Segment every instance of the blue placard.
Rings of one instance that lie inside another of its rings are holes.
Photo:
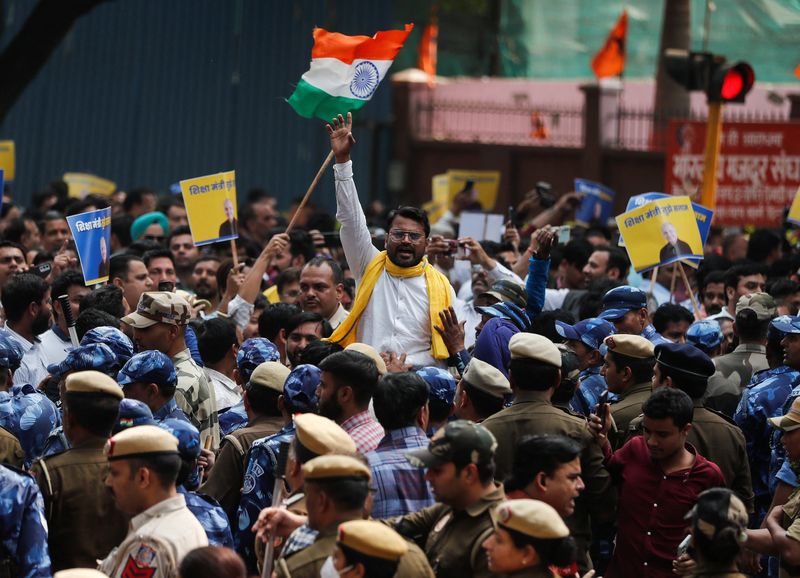
[[[111,208],[104,208],[99,210],[68,216],[67,220],[76,246],[86,286],[107,281],[109,276]]]
[[[612,215],[615,192],[602,184],[584,179],[575,179],[574,184],[574,191],[584,194],[582,202],[575,215],[575,220],[579,225],[588,226],[593,223],[598,223],[605,226]]]

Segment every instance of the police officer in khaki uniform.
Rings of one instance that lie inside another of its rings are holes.
[[[65,380],[62,403],[64,432],[72,447],[64,452],[33,462],[32,471],[42,492],[49,529],[48,541],[54,570],[93,565],[123,539],[127,531],[128,517],[117,509],[103,482],[107,466],[103,448],[116,421],[123,393],[121,387],[107,375],[94,371],[71,373]]]
[[[686,440],[695,447],[700,454],[718,465],[729,487],[747,507],[748,511],[752,512],[754,507],[754,496],[745,438],[739,427],[729,418],[723,414],[705,407],[703,401],[709,377],[715,373],[714,364],[708,356],[690,344],[671,344],[657,345],[655,349],[656,361],[653,383],[654,388],[666,386],[681,389],[692,398],[694,405],[692,428]],[[636,420],[632,427],[638,431],[641,420]]]
[[[370,520],[353,520],[339,525],[336,544],[333,555],[326,560],[321,570],[320,577],[340,576],[353,572],[357,576],[367,577],[378,576],[393,576],[396,572],[401,560],[409,550],[409,545],[400,535],[384,524]]]
[[[571,403],[579,386],[580,370],[580,363],[577,354],[567,344],[555,344],[561,356],[561,377],[559,385],[556,389],[551,399],[553,406],[571,415],[582,419],[583,415],[573,410]]]
[[[108,473],[105,483],[110,489],[118,509],[132,516],[129,532],[120,545],[112,550],[100,563],[98,569],[114,578],[145,576],[149,578],[177,578],[179,565],[184,556],[193,549],[208,545],[206,534],[199,522],[188,509],[183,495],[177,493],[175,484],[181,465],[177,438],[162,428],[150,425],[143,425],[124,430],[107,441],[104,451],[108,461]]]
[[[479,423],[502,409],[505,398],[512,393],[508,380],[499,370],[490,364],[476,358],[472,358],[462,378],[458,383],[454,400],[455,408],[455,415],[460,419],[464,419]]]
[[[587,429],[586,420],[568,414],[552,405],[551,398],[560,381],[561,355],[556,346],[546,337],[529,333],[518,333],[512,337],[509,343],[511,358],[509,376],[515,398],[512,405],[486,420],[483,424],[497,439],[497,479],[505,479],[511,472],[514,454],[519,441],[525,436],[555,434],[564,435],[576,440],[582,445],[581,468],[586,487],[577,501],[575,513],[566,520],[578,544],[578,563],[582,572],[592,568],[588,554],[588,547],[591,541],[591,524],[609,521],[613,517],[615,505],[615,492],[609,475],[603,464],[603,454]]]
[[[309,507],[307,524],[318,533],[313,544],[280,559],[274,568],[278,578],[318,578],[326,562],[335,552],[339,525],[352,520],[359,520],[364,516],[371,478],[370,468],[362,461],[353,457],[330,454],[312,459],[303,466],[303,471]],[[433,573],[423,553],[414,544],[406,543],[408,550],[400,559],[396,578],[433,577]],[[374,534],[369,541],[376,544],[383,534]]]
[[[265,362],[255,368],[244,391],[244,406],[248,416],[248,426],[235,431],[223,438],[214,468],[209,472],[209,476],[201,491],[218,500],[230,520],[235,520],[244,476],[247,454],[253,441],[276,433],[285,425],[280,406],[284,384],[290,372],[287,367],[277,362]]]
[[[604,340],[607,350],[604,356],[604,363],[601,372],[608,386],[608,391],[617,395],[619,399],[610,406],[615,430],[608,438],[614,449],[618,449],[624,443],[631,420],[642,414],[642,404],[649,398],[652,391],[653,368],[655,361],[653,343],[639,335],[619,334],[608,336]]]
[[[25,455],[18,440],[11,432],[0,426],[0,463],[4,463],[22,469],[24,462]]]

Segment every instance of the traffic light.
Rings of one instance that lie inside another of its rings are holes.
[[[667,49],[663,55],[665,68],[669,76],[689,91],[704,91],[709,102],[727,102],[744,103],[746,95],[751,89],[755,81],[754,71],[748,63],[742,61],[727,63],[725,57],[707,52],[692,52],[674,49]]]

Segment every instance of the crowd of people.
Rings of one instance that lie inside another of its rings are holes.
[[[0,216],[0,297],[4,321],[0,342],[0,576],[45,577],[180,578],[268,576],[283,578],[532,577],[800,576],[800,282],[800,254],[785,231],[728,232],[712,228],[700,266],[666,265],[641,276],[632,269],[612,230],[602,225],[572,229],[570,242],[558,244],[555,226],[569,222],[579,196],[571,192],[545,208],[536,190],[524,196],[500,243],[458,236],[459,215],[476,208],[472,195],[459,193],[446,214],[433,225],[421,208],[365,206],[356,189],[350,152],[354,142],[349,115],[329,123],[337,206],[335,218],[313,205],[292,205],[297,227],[288,232],[273,198],[264,190],[251,190],[237,217],[238,255],[234,262],[229,243],[195,247],[180,197],[142,189],[71,200],[61,182],[49,185],[24,212],[7,193]],[[86,288],[65,216],[112,207],[107,283]]]

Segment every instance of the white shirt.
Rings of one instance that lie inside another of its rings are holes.
[[[500,280],[506,279],[522,285],[524,285],[523,280],[512,271],[504,266],[498,261],[495,260],[496,266],[492,269],[486,269],[488,283],[489,287],[496,282]],[[471,281],[471,275],[470,278],[463,282],[458,292],[458,298],[467,301],[471,300],[473,296]]]
[[[17,343],[18,343],[22,350],[24,355],[33,347],[33,343],[29,341],[25,338],[13,330],[7,322],[6,322],[4,330],[9,337]]]
[[[383,270],[374,288],[369,302],[358,323],[356,340],[370,345],[380,352],[390,351],[407,354],[406,362],[417,368],[425,366],[446,367],[445,360],[435,360],[431,354],[431,324],[425,274],[414,277],[395,277]],[[368,264],[380,252],[373,245],[353,179],[352,161],[334,165],[335,183],[337,199],[337,220],[341,223],[340,236],[346,259],[355,277],[357,288]],[[451,300],[455,302],[454,290],[450,286]]]
[[[38,385],[48,374],[47,366],[62,362],[66,357],[68,352],[73,349],[71,340],[64,341],[51,329],[40,335],[37,342],[23,356],[20,366],[14,374],[13,379],[13,385],[25,384]]]
[[[465,321],[464,332],[465,330],[464,342],[464,346],[467,350],[474,345],[476,340],[475,330],[482,318],[481,313],[476,310],[474,306],[474,300],[466,301],[457,299],[453,305],[458,321]]]
[[[334,330],[344,321],[349,313],[340,302],[338,307],[332,316],[327,319],[328,322]]]
[[[227,409],[238,403],[242,398],[242,388],[225,375],[211,368],[205,367],[204,370],[209,380],[213,384],[218,411]]]

